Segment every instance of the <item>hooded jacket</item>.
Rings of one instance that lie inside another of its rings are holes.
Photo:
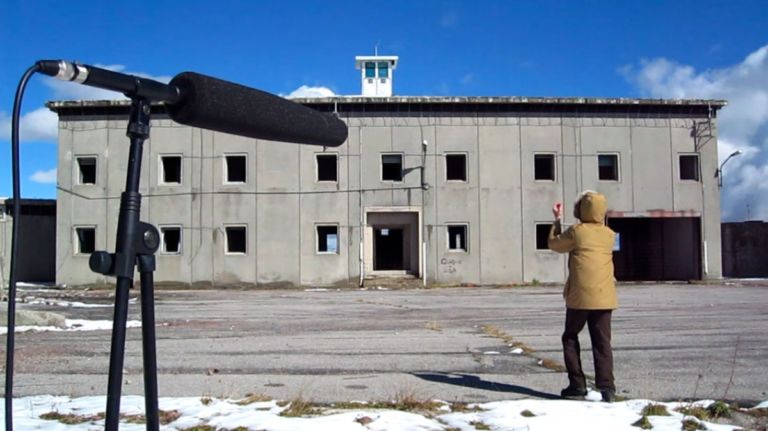
[[[568,308],[584,310],[612,310],[619,307],[616,293],[612,255],[615,233],[604,224],[607,207],[606,197],[599,193],[589,191],[584,193],[575,205],[574,215],[582,222],[572,226],[563,233],[559,219],[553,224],[548,240],[548,245],[551,250],[562,253],[569,252],[569,272],[564,291],[564,297]]]

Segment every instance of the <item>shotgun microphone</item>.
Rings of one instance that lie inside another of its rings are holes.
[[[321,112],[263,91],[192,72],[184,72],[176,75],[168,85],[154,80],[91,66],[59,60],[42,60],[37,63],[41,73],[64,80],[123,93],[128,97],[165,102],[170,116],[176,122],[191,126],[253,138],[335,147],[340,145],[347,139],[347,128],[344,122],[333,114]]]

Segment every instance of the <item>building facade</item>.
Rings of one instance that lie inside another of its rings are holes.
[[[609,225],[620,234],[614,252],[618,280],[700,279],[721,277],[719,188],[713,175],[718,166],[716,114],[724,101],[485,97],[338,97],[294,100],[322,111],[336,112],[349,126],[349,138],[340,148],[327,148],[251,139],[179,125],[168,119],[161,104],[153,108],[150,140],[145,144],[141,188],[143,196],[142,220],[158,226],[162,237],[155,280],[161,282],[213,285],[357,286],[370,277],[414,277],[429,285],[458,284],[501,284],[563,281],[567,273],[567,258],[546,249],[552,203],[563,200],[568,208],[581,190],[590,189],[606,194],[610,206]],[[101,283],[107,279],[88,270],[88,254],[94,250],[113,250],[120,194],[124,187],[128,150],[126,130],[129,102],[80,102],[50,102],[49,107],[59,114],[57,282],[69,284]],[[565,224],[575,223],[567,210]]]

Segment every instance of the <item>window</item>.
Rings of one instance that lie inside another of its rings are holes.
[[[598,154],[598,176],[599,180],[611,180],[616,181],[619,179],[618,156],[617,154]]]
[[[164,227],[160,227],[161,239],[161,253],[166,254],[181,254],[182,236],[182,229],[178,226],[166,226]]]
[[[247,178],[246,173],[246,155],[225,155],[224,173],[225,177],[225,183],[245,183]]]
[[[402,181],[403,176],[402,173],[402,154],[382,154],[382,181],[393,181],[398,182]]]
[[[699,159],[698,155],[693,154],[689,155],[679,155],[680,180],[686,180],[699,181]]]
[[[534,154],[534,180],[542,180],[555,181],[555,154]]]
[[[365,65],[365,77],[368,78],[375,78],[375,63],[373,62],[366,62]]]
[[[325,181],[334,182],[338,181],[338,156],[335,154],[316,154],[317,172],[317,181],[321,182]]]
[[[466,154],[445,154],[446,170],[446,181],[467,181],[467,169]]]
[[[246,244],[247,232],[245,226],[225,226],[226,242],[225,249],[227,254],[246,254]]]
[[[77,157],[78,173],[78,184],[84,185],[89,184],[91,185],[96,184],[96,170],[97,158],[92,156],[87,157]]]
[[[378,65],[378,77],[381,78],[387,78],[388,76],[388,62],[379,62]]]
[[[182,156],[161,156],[160,161],[160,180],[161,184],[181,184]]]
[[[448,247],[449,251],[455,251],[466,252],[468,248],[467,247],[467,224],[463,224],[459,225],[447,225]]]
[[[95,250],[95,227],[89,226],[91,227],[76,227],[75,230],[76,237],[75,252],[77,254],[92,254]]]
[[[549,250],[548,241],[549,235],[551,228],[551,224],[536,224],[536,250]]]
[[[319,225],[316,227],[317,233],[317,253],[338,253],[338,225]]]

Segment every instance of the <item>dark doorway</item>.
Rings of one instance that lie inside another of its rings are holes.
[[[405,270],[403,250],[404,248],[403,237],[403,229],[381,228],[375,228],[374,249],[374,270]]]
[[[649,218],[611,218],[608,224],[619,236],[618,251],[615,246],[613,256],[616,280],[623,281],[701,280],[701,260],[700,219],[696,217]]]

